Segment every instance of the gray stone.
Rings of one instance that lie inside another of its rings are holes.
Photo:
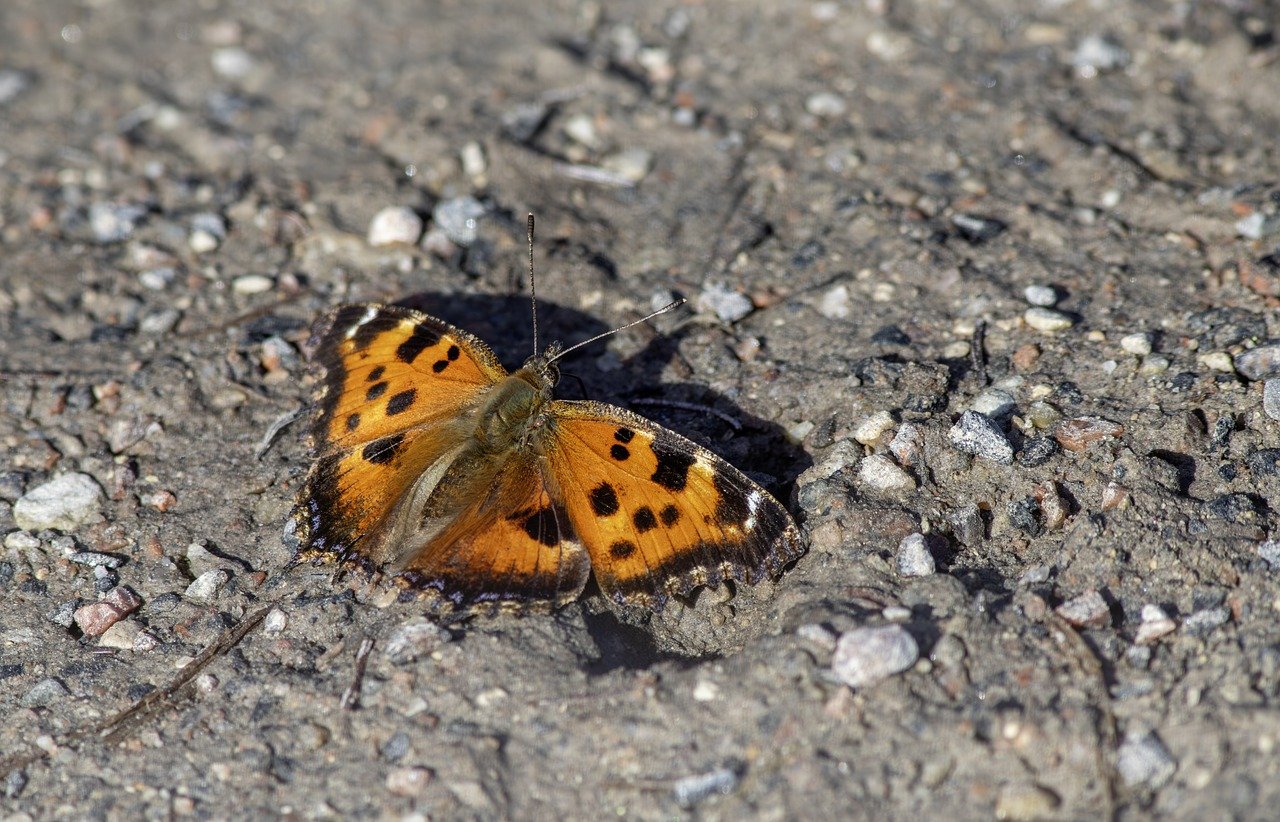
[[[739,780],[737,769],[730,767],[721,767],[706,773],[693,775],[677,779],[673,785],[672,790],[675,801],[683,808],[691,808],[707,798],[715,794],[727,795],[735,788]]]
[[[423,618],[414,618],[396,627],[388,638],[383,652],[387,659],[395,665],[404,665],[428,656],[442,645],[450,641],[452,637],[448,631],[430,620]]]
[[[432,215],[433,223],[457,246],[468,247],[477,239],[479,221],[487,212],[486,207],[475,198],[468,195],[442,201],[435,206]]]
[[[863,688],[871,686],[914,665],[919,656],[918,644],[909,632],[896,624],[876,627],[862,627],[844,633],[838,641],[831,665],[832,670],[838,680],[854,688]]]
[[[55,704],[71,694],[62,681],[52,677],[47,677],[37,682],[21,697],[20,704],[24,707],[45,707]]]
[[[1004,465],[1010,465],[1013,461],[1013,450],[1004,434],[994,422],[984,414],[970,410],[963,413],[958,421],[949,431],[949,439],[957,449],[992,461]]]
[[[931,575],[936,572],[936,564],[933,556],[928,547],[925,535],[918,533],[906,536],[899,545],[897,557],[897,569],[899,574],[906,577],[919,577]]]
[[[207,571],[199,575],[184,591],[184,598],[195,601],[209,601],[213,600],[230,579],[230,573],[222,568]]]
[[[101,489],[91,477],[82,473],[70,473],[58,477],[33,489],[16,502],[13,509],[14,518],[20,528],[30,531],[45,529],[71,530],[96,518],[99,514],[103,496]]]
[[[1124,784],[1129,787],[1144,785],[1151,788],[1158,788],[1170,779],[1176,771],[1177,764],[1165,746],[1154,733],[1149,732],[1141,735],[1130,734],[1126,736],[1118,751],[1117,767]]]
[[[1280,420],[1280,378],[1267,379],[1264,384],[1263,399],[1263,409],[1266,416],[1274,420]]]
[[[1272,342],[1242,352],[1234,357],[1234,364],[1237,372],[1251,381],[1258,381],[1280,376],[1280,343]]]
[[[741,320],[751,313],[754,309],[754,305],[747,296],[739,292],[729,289],[722,283],[717,282],[707,283],[697,298],[699,307],[703,310],[715,314],[722,322],[731,323]]]

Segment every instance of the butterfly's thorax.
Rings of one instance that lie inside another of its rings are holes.
[[[537,441],[536,433],[544,423],[543,412],[552,397],[552,386],[545,367],[536,357],[496,386],[478,414],[474,436],[477,447],[481,452],[498,455]]]

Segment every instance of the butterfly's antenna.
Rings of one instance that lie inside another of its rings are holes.
[[[527,220],[528,260],[529,284],[531,297],[533,336],[533,352],[535,356],[539,353],[536,292],[535,291],[534,262],[534,233],[535,221],[533,213],[529,213]]]
[[[552,363],[571,352],[591,343],[634,326],[647,322],[655,317],[668,312],[682,305],[687,301],[683,298],[679,298],[641,318],[614,329],[599,334],[575,344],[564,350],[559,352],[548,360],[548,364]]]

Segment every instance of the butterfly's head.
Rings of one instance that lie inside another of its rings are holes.
[[[558,342],[553,342],[543,353],[532,356],[523,365],[519,372],[529,375],[532,379],[528,381],[538,383],[537,387],[544,389],[552,389],[558,383],[560,376],[559,368],[555,361],[562,351],[562,345]]]

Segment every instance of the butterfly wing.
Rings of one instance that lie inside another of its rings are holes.
[[[598,584],[615,602],[660,609],[670,595],[684,595],[701,585],[717,587],[726,579],[756,583],[766,576],[777,577],[785,565],[805,551],[799,531],[785,508],[763,489],[718,456],[647,419],[615,407],[591,402],[555,401],[550,408],[553,429],[546,439],[547,463],[573,527],[588,552]]]
[[[407,503],[425,475],[438,477],[467,436],[468,426],[487,391],[507,374],[483,341],[438,319],[407,308],[372,304],[343,306],[321,319],[313,330],[308,354],[324,371],[311,433],[318,457],[303,487],[292,520],[299,558],[327,555],[377,566],[391,558],[394,548],[386,539],[397,519],[396,511]]]
[[[460,472],[457,485],[465,488],[463,496],[471,500],[461,512],[449,518],[444,528],[407,559],[401,578],[409,588],[436,592],[444,604],[460,610],[474,607],[517,608],[541,604],[557,607],[578,597],[591,571],[588,556],[576,537],[564,507],[554,500],[534,454],[526,452],[515,453],[491,476],[478,476],[469,466]],[[452,482],[447,475],[439,484],[446,490]],[[430,522],[430,517],[415,516],[415,521]],[[408,534],[405,541],[412,543],[416,535]]]

